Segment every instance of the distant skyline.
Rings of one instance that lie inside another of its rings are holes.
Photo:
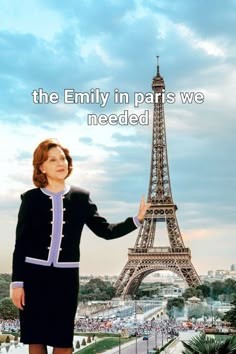
[[[0,0],[0,138],[2,150],[1,156],[0,197],[0,273],[11,273],[11,260],[15,236],[15,229],[21,193],[33,187],[32,180],[32,153],[40,141],[50,137],[57,137],[62,144],[69,148],[74,161],[74,172],[67,182],[91,191],[91,197],[98,206],[99,212],[113,223],[136,214],[142,194],[147,196],[150,170],[153,104],[142,103],[138,108],[134,108],[134,92],[150,93],[152,80],[156,73],[156,56],[160,55],[160,73],[164,78],[167,92],[173,92],[177,98],[175,103],[165,103],[165,110],[170,176],[173,198],[178,208],[177,217],[185,245],[191,249],[193,264],[199,274],[206,274],[207,270],[226,269],[236,262],[236,205],[236,138],[235,100],[236,84],[236,2],[232,0],[226,2],[207,0],[192,1],[148,0],[115,1],[111,0],[56,2],[34,0],[12,1]],[[128,258],[128,249],[134,246],[138,231],[114,241],[106,241],[97,237],[86,228],[83,233],[81,247],[81,274],[120,274]],[[129,114],[143,114],[147,109],[149,117],[149,125],[87,125],[87,114],[123,114],[126,109]],[[105,106],[101,108],[101,103],[87,104],[63,104],[63,89],[73,89],[77,92],[87,92],[97,88],[110,95]],[[58,93],[60,103],[34,104],[32,92],[40,88],[49,93]],[[203,103],[183,104],[179,98],[180,92],[201,92],[205,98]],[[129,104],[114,104],[113,97],[115,89],[129,94]],[[155,244],[168,246],[165,229],[160,224]]]

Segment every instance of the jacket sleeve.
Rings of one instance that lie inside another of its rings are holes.
[[[108,223],[108,222],[104,217],[100,216],[97,210],[97,207],[91,200],[89,196],[88,203],[88,212],[86,221],[86,225],[98,236],[107,240],[121,237],[135,230],[137,227],[134,222],[132,217],[128,217],[125,221],[119,223],[113,224]]]
[[[18,220],[16,228],[16,235],[15,246],[13,254],[12,280],[12,282],[24,282],[24,267],[25,261],[26,243],[27,235],[29,234],[30,212],[29,200],[24,195],[20,195],[22,200],[18,215]]]

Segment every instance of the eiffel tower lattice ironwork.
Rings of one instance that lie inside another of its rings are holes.
[[[134,248],[128,249],[128,260],[119,277],[115,285],[116,291],[116,296],[125,297],[129,295],[133,296],[137,291],[140,284],[145,277],[155,271],[164,270],[168,270],[174,272],[185,280],[189,286],[196,286],[200,284],[200,279],[191,261],[191,253],[190,249],[185,247],[176,217],[177,206],[173,202],[169,173],[167,150],[164,108],[162,97],[165,87],[164,79],[159,74],[159,61],[157,64],[157,73],[152,82],[152,87],[155,96],[153,120],[152,151],[149,188],[147,201],[151,203],[151,207],[147,210],[144,221],[140,228]],[[165,222],[170,243],[170,247],[154,247],[154,243],[156,227],[158,222]]]

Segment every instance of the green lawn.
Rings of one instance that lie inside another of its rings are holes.
[[[81,350],[75,353],[82,354],[87,354],[102,353],[107,350],[117,346],[119,345],[119,338],[118,338],[110,337],[112,338],[108,338],[102,339],[90,345],[88,347]],[[121,345],[126,342],[130,340],[131,339],[127,339],[121,338]],[[96,348],[95,346],[96,345]]]
[[[103,332],[74,332],[74,335],[83,336],[90,336],[92,338],[93,334],[94,335],[99,338],[106,337],[119,337],[119,334],[115,333]]]

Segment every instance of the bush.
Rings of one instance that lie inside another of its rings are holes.
[[[12,300],[8,297],[7,297],[0,300],[0,308],[1,318],[5,320],[14,319],[18,318],[19,317],[19,313],[17,307],[16,308],[12,302]]]

